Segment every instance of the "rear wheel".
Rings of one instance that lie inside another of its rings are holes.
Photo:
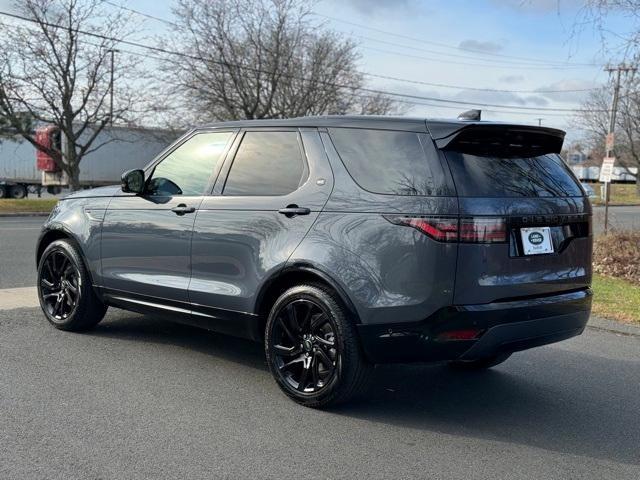
[[[10,193],[10,197],[14,199],[22,199],[26,197],[27,195],[27,190],[24,185],[14,185],[12,186],[11,186],[9,191]]]
[[[511,353],[504,353],[482,359],[474,360],[461,360],[450,362],[449,365],[457,369],[466,370],[480,370],[487,369],[500,364],[506,361],[511,355]]]
[[[107,308],[99,299],[93,290],[89,274],[75,245],[67,240],[58,240],[51,243],[44,251],[38,265],[38,293],[41,307],[48,321],[56,328],[69,331],[80,331],[90,329],[99,323],[105,315]]]
[[[324,286],[311,284],[294,287],[284,292],[274,304],[267,320],[265,336],[265,346],[267,361],[274,378],[285,394],[300,404],[311,407],[326,407],[347,401],[358,393],[366,383],[370,369],[362,355],[353,324],[339,297],[332,291]]]

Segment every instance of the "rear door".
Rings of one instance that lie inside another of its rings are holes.
[[[263,283],[281,268],[308,231],[326,202],[333,185],[333,177],[317,131],[313,129],[250,129],[240,132],[212,194],[204,199],[196,219],[192,244],[192,276],[189,292],[194,311],[218,318],[216,330],[247,336],[248,332],[239,331],[243,328],[235,313],[253,313],[256,297]]]
[[[556,152],[560,148],[556,138],[545,139],[549,134],[541,130],[515,131],[503,126],[490,131],[485,128],[470,128],[461,138],[450,140],[443,150],[451,170],[459,198],[460,220],[460,239],[454,299],[455,304],[486,303],[520,297],[535,296],[589,287],[591,281],[591,207],[578,182]]]

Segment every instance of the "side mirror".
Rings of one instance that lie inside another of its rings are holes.
[[[137,169],[126,171],[121,175],[121,188],[123,192],[128,193],[142,194],[144,190],[145,182],[145,175],[143,170]]]

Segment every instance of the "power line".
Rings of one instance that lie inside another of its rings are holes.
[[[384,95],[406,99],[455,104],[456,105],[489,107],[528,111],[529,110],[538,111],[561,112],[566,112],[577,113],[585,110],[577,109],[534,107],[520,106],[486,103],[472,102],[408,94],[364,87],[356,87],[330,82],[322,81],[318,81],[319,83],[330,86],[352,90],[358,90],[378,95]],[[114,42],[175,56],[201,61],[201,57],[187,54],[182,52],[172,51],[164,48],[147,45],[136,42],[78,29],[74,29],[76,33]],[[0,11],[0,15],[32,23],[45,25],[52,28],[67,29],[67,27],[3,11]],[[253,67],[216,60],[209,60],[209,62],[227,67],[232,67],[250,71],[256,73],[273,74],[274,72]],[[287,75],[288,77],[303,81],[309,81],[309,79],[292,75]]]
[[[478,67],[495,69],[497,68],[513,70],[565,70],[570,69],[577,70],[586,68],[587,67],[573,66],[562,67],[560,66],[517,66],[507,65],[474,63],[452,60],[441,59],[406,53],[365,46],[360,45],[360,48],[396,56],[400,56],[404,57],[441,63],[458,65]]]
[[[334,17],[313,12],[313,15],[349,25],[387,35],[405,39],[424,44],[434,45],[443,48],[466,51],[477,54],[506,58],[523,60],[531,62],[537,62],[548,65],[550,62],[543,59],[537,59],[530,57],[517,56],[502,54],[495,52],[489,52],[477,49],[450,45],[438,42],[429,41],[406,35],[388,31]],[[566,62],[551,62],[563,65],[596,66],[596,64],[585,64]]]
[[[416,84],[430,86],[466,90],[502,93],[535,93],[539,94],[560,93],[567,93],[586,92],[596,90],[596,88],[577,89],[557,90],[520,90],[498,89],[474,87],[435,83],[408,79],[391,76],[361,72],[365,75],[372,77],[397,81]]]
[[[509,93],[536,93],[540,94],[557,93],[573,93],[590,91],[594,90],[593,88],[583,89],[551,90],[517,90],[499,89],[459,86],[419,81],[403,78],[363,72],[366,75],[371,77],[423,85],[464,90]],[[105,3],[141,16],[155,20],[175,27],[179,27],[176,23],[163,18],[159,17],[128,7],[121,5],[109,0],[105,0]],[[405,46],[395,43],[382,41],[374,39],[369,40],[378,41],[382,43],[387,43],[398,46]],[[445,53],[451,55],[464,58],[474,58],[466,56]],[[432,51],[433,53],[444,54],[444,53]],[[366,39],[367,37],[361,37]]]
[[[405,49],[446,56],[485,62],[493,62],[494,65],[502,65],[526,67],[537,68],[551,68],[564,69],[588,67],[598,66],[595,64],[572,64],[549,62],[544,64],[531,62],[503,60],[492,58],[480,58],[477,56],[472,56],[421,48],[404,44],[382,40],[360,35],[356,35],[352,33],[347,33],[348,35],[365,40],[393,46]]]

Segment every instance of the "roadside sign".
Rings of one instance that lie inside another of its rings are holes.
[[[602,165],[600,171],[600,176],[599,181],[603,183],[609,183],[613,174],[613,169],[615,161],[615,157],[604,157]]]
[[[613,150],[614,144],[614,133],[610,133],[606,135],[606,151],[609,152],[612,150]]]

